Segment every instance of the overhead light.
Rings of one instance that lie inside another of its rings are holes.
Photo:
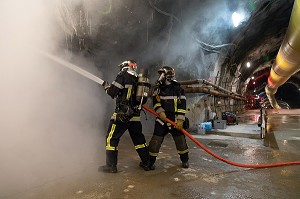
[[[250,66],[250,62],[247,62],[246,65],[248,69]]]
[[[254,77],[254,76],[252,76],[251,78],[253,81]]]
[[[255,82],[253,82],[253,85],[255,85]]]
[[[239,24],[243,21],[243,17],[239,14],[236,12],[235,11],[232,15],[232,20],[234,27],[237,27],[239,25],[241,25]]]

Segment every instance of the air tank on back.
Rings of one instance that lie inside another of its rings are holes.
[[[148,74],[148,70],[144,70],[142,69],[138,76],[138,82],[136,94],[136,103],[140,106],[146,103],[149,95],[151,84],[149,82]]]

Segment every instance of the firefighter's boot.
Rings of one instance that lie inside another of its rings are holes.
[[[180,158],[182,162],[182,165],[181,163],[182,168],[189,168],[189,161],[188,163],[189,158],[188,153],[184,153],[186,154],[180,154]]]
[[[181,136],[175,136],[173,137],[175,142],[178,153],[180,155],[180,159],[182,163],[181,166],[184,168],[189,168],[189,161],[188,163],[189,158],[188,151],[188,147],[186,143],[186,140],[184,135],[179,135]]]
[[[150,164],[146,163],[141,162],[140,161],[139,166],[145,170],[145,171],[149,171],[150,169],[148,165]]]
[[[182,167],[185,168],[189,168],[189,162],[187,161],[183,162],[182,163]]]
[[[156,160],[156,158],[159,152],[159,150],[163,141],[163,137],[161,136],[153,135],[149,143],[149,159],[148,166],[150,170],[155,170],[155,166],[154,164]]]
[[[101,165],[98,169],[99,172],[103,171],[101,172],[110,173],[117,173],[117,160],[118,152],[117,150],[111,151],[113,150],[106,150],[106,165],[102,166]]]
[[[107,165],[103,165],[105,166],[100,166],[98,169],[99,172],[101,172],[101,171],[105,173],[117,173],[117,167],[115,166]]]
[[[156,156],[151,156],[149,157],[148,166],[149,170],[155,170],[155,166]]]
[[[138,165],[141,167],[146,171],[149,171],[150,170],[148,166],[149,164],[149,152],[147,147],[145,144],[145,147],[141,148],[140,148],[136,150],[139,155],[139,156],[141,160],[140,164]]]

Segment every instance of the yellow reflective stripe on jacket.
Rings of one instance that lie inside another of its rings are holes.
[[[148,145],[144,144],[140,144],[142,145],[136,145],[135,148],[136,149],[144,148]]]
[[[128,88],[128,90],[126,98],[128,101],[130,99],[132,91],[132,85],[125,85],[125,88]]]
[[[184,154],[190,152],[187,150],[183,150],[185,151],[177,151],[179,155],[180,154]]]
[[[116,125],[114,124],[112,124],[111,131],[110,131],[106,141],[106,149],[108,150],[116,150],[116,149],[114,146],[113,149],[112,148],[112,146],[110,146],[110,139],[111,139],[113,134],[115,130]]]
[[[140,116],[134,116],[129,120],[132,121],[141,121],[141,120]]]
[[[178,98],[174,98],[174,108],[175,110],[173,111],[177,112],[177,106]]]
[[[177,112],[180,113],[184,113],[185,115],[186,111],[185,109],[178,109]]]
[[[152,156],[158,156],[158,153],[155,153],[149,152],[149,155]]]
[[[113,115],[111,117],[112,120],[115,120],[117,115],[117,113],[113,113]]]
[[[162,105],[160,104],[162,103],[156,103],[153,108],[154,109]]]

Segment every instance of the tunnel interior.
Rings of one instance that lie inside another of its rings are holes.
[[[113,82],[119,71],[119,64],[128,59],[137,61],[139,70],[148,68],[150,81],[153,84],[158,77],[157,70],[163,65],[172,66],[176,71],[176,80],[183,81],[202,79],[210,83],[201,85],[197,92],[186,94],[190,104],[187,109],[202,114],[205,106],[210,105],[215,112],[242,110],[245,106],[244,97],[255,100],[258,109],[261,104],[257,99],[263,99],[264,107],[271,108],[264,89],[272,67],[287,30],[294,2],[293,0],[191,0],[187,1],[177,0],[103,0],[99,1],[77,0],[39,1],[32,0],[23,1],[0,1],[0,23],[2,28],[0,32],[0,52],[2,59],[0,78],[1,95],[0,100],[1,120],[0,131],[0,178],[4,180],[0,184],[0,198],[17,192],[22,195],[24,190],[39,188],[41,184],[76,173],[83,173],[88,168],[104,161],[104,153],[98,153],[105,148],[105,136],[110,118],[114,108],[114,101],[107,96],[102,86],[79,74],[75,73],[65,66],[73,63],[86,71],[109,82]],[[299,108],[300,76],[298,71],[283,85],[278,90],[275,97],[284,108]],[[143,123],[145,132],[152,132],[153,122],[149,119]],[[40,51],[56,56],[68,63],[67,65],[43,55]],[[197,116],[197,121],[190,121],[198,124],[205,119]]]
[[[132,0],[120,1],[104,1],[95,5],[82,0],[71,2],[61,0],[60,14],[60,24],[66,36],[62,44],[69,52],[82,54],[94,63],[105,76],[111,74],[105,74],[108,67],[117,73],[117,64],[129,58],[136,60],[140,67],[149,69],[152,82],[156,76],[156,72],[159,67],[166,64],[175,68],[177,80],[206,79],[226,87],[231,87],[221,77],[226,77],[237,84],[237,92],[246,96],[255,90],[263,92],[263,87],[267,82],[267,77],[260,73],[266,74],[274,63],[277,54],[286,32],[289,22],[294,0],[280,0],[274,1],[266,0],[232,1],[226,0],[215,2],[207,1],[189,1],[184,3],[179,0],[174,1],[162,0],[152,0],[137,2]],[[240,24],[236,28],[232,21],[234,12],[239,13],[242,17]],[[300,84],[299,72],[289,80],[296,85]],[[255,86],[250,78],[257,75]],[[297,95],[299,91],[295,90],[289,90]],[[293,107],[298,104],[290,101]]]

